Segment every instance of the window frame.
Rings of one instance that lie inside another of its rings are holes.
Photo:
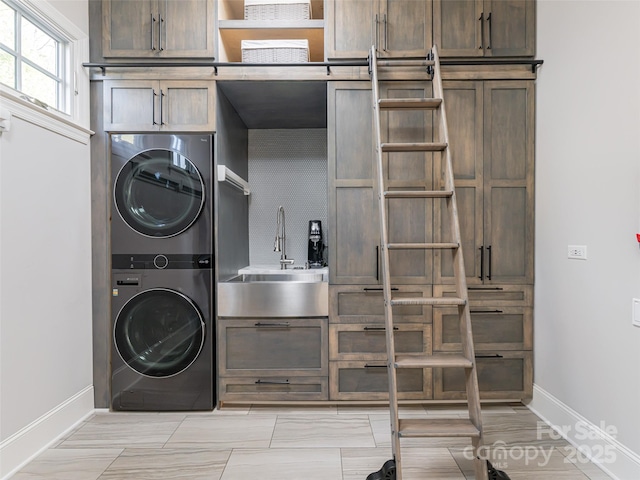
[[[61,38],[65,40],[66,45],[58,61],[66,75],[62,86],[64,93],[61,98],[64,103],[60,105],[61,109],[51,106],[47,108],[35,102],[24,93],[0,83],[0,102],[4,109],[8,109],[11,114],[55,132],[83,143],[88,143],[90,135],[94,133],[89,129],[90,119],[90,92],[89,73],[83,66],[83,62],[89,62],[89,35],[66,17],[47,0],[3,0],[10,8],[21,11],[25,18],[48,34],[55,33],[54,39]]]

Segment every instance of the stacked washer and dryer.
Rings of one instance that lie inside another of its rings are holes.
[[[211,410],[214,405],[214,365],[213,208],[213,136],[197,134],[112,134],[110,138],[112,203],[111,220],[112,286],[111,405],[113,410],[169,411]]]

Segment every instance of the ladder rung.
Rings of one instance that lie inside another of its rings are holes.
[[[419,59],[408,60],[398,59],[391,59],[385,60],[381,59],[377,59],[377,64],[382,67],[389,66],[435,66],[435,61],[431,60]]]
[[[469,419],[460,418],[442,419],[434,419],[408,418],[399,420],[399,436],[404,437],[479,437],[480,433],[477,427],[471,423]]]
[[[392,306],[407,305],[424,305],[447,306],[465,305],[467,303],[465,299],[454,297],[400,297],[398,298],[392,298],[390,302]]]
[[[448,145],[446,143],[436,142],[427,142],[423,143],[382,143],[381,148],[382,152],[423,152],[442,151],[446,149]]]
[[[411,355],[407,354],[397,355],[396,354],[395,363],[396,368],[472,368],[473,362],[462,355],[458,354]]]
[[[452,197],[454,191],[448,190],[438,190],[434,191],[422,190],[413,191],[405,190],[395,190],[393,191],[384,191],[382,195],[386,198],[447,198]]]
[[[379,108],[387,110],[411,110],[434,109],[439,108],[442,103],[442,98],[387,98],[379,100]]]
[[[386,246],[389,250],[412,249],[455,249],[459,248],[459,243],[391,243]]]

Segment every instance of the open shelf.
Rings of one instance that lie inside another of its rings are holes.
[[[218,3],[219,59],[223,62],[241,62],[242,57],[241,46],[241,40],[262,40],[305,39],[309,41],[309,54],[311,62],[324,62],[324,33],[323,0],[311,0],[313,18],[309,20],[244,20],[244,0],[223,0]]]

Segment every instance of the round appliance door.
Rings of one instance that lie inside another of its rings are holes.
[[[188,368],[197,358],[203,347],[205,336],[205,324],[197,307],[189,298],[178,292],[167,289],[152,289],[140,293],[130,299],[122,308],[118,314],[114,326],[114,340],[117,351],[126,364],[139,373],[151,377],[168,377],[178,374]]]
[[[163,149],[151,149],[138,154],[127,162],[119,171],[114,186],[114,198],[117,211],[124,221],[137,232],[146,236],[163,238],[177,235],[189,228],[197,219],[203,207],[205,198],[205,188],[203,180],[198,170],[188,158],[174,151]]]

